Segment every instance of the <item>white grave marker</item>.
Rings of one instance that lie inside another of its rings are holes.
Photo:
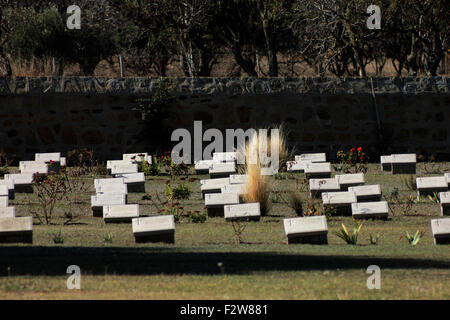
[[[417,191],[419,195],[426,194],[431,194],[435,192],[444,192],[448,190],[448,185],[447,180],[445,176],[438,176],[436,177],[422,177],[416,178]]]
[[[229,179],[229,183],[232,184],[244,184],[246,183],[248,179],[248,175],[244,174],[237,174],[233,175],[230,175]]]
[[[249,203],[230,205],[224,205],[224,216],[226,220],[244,219],[255,220],[260,220],[260,202],[254,203]]]
[[[441,219],[435,219],[431,220],[431,228],[434,241],[435,244],[450,244],[450,218],[445,218]]]
[[[327,237],[328,229],[327,225],[327,221],[325,216],[314,216],[312,217],[303,217],[295,218],[283,219],[284,231],[288,239],[288,244],[295,243],[323,244],[328,244]]]
[[[14,218],[15,216],[15,207],[0,207],[0,218]]]
[[[215,152],[213,155],[213,160],[216,162],[235,162],[237,159],[237,152]]]
[[[94,217],[103,217],[103,206],[114,205],[123,205],[127,204],[126,201],[126,195],[124,194],[98,194],[94,196],[91,196],[91,205]]]
[[[175,223],[173,215],[165,215],[163,216],[154,216],[150,217],[136,218],[132,219],[132,228],[136,243],[143,242],[162,242],[175,243]]]
[[[306,163],[304,171],[307,178],[307,179],[311,179],[313,178],[317,179],[330,178],[331,176],[331,164],[328,162],[324,162],[322,163]]]
[[[440,194],[439,192],[439,197],[441,209],[441,215],[444,216],[450,215],[450,192],[441,192]]]
[[[357,173],[355,174],[350,174],[336,175],[335,177],[338,181],[340,185],[341,189],[341,191],[347,191],[349,187],[359,186],[364,184],[365,183],[364,174],[362,173]]]
[[[134,218],[138,218],[140,214],[139,209],[139,204],[129,204],[127,205],[115,205],[103,206],[103,218],[105,222],[130,222]]]
[[[340,191],[340,186],[338,180],[334,178],[327,178],[323,179],[309,179],[310,195],[313,197],[320,197],[323,192],[335,192]]]
[[[326,192],[322,193],[322,200],[325,207],[330,207],[335,209],[337,215],[351,215],[351,204],[357,202],[357,200],[355,192],[342,191],[340,192]]]
[[[210,166],[209,171],[210,177],[213,178],[217,178],[228,177],[232,174],[236,172],[236,164],[233,162],[224,162],[220,163],[214,163]]]
[[[381,186],[379,185],[362,185],[360,186],[350,187],[349,186],[348,191],[353,192],[355,192],[357,199],[358,202],[369,202],[380,201],[382,195],[381,190]]]
[[[207,208],[208,216],[224,216],[224,205],[239,204],[239,195],[236,193],[210,193],[205,195],[205,205]]]
[[[6,179],[4,180],[12,180],[14,184],[14,191],[18,193],[33,193],[33,173],[22,173],[20,174],[5,174],[4,178]]]
[[[32,243],[32,242],[33,217],[20,217],[18,218],[0,218],[0,243],[13,243],[17,242]]]
[[[324,153],[308,153],[306,154],[296,155],[295,157],[295,161],[301,162],[304,161],[310,161],[314,163],[326,162],[326,154]]]
[[[129,194],[130,193],[145,193],[145,174],[142,172],[138,173],[136,173],[120,174],[116,175],[117,178],[122,178],[124,179],[124,183],[127,185]]]
[[[392,165],[391,167],[392,162],[392,158],[391,155],[385,155],[380,157],[381,171],[384,172],[390,172],[392,169]]]
[[[394,154],[392,155],[391,156],[391,169],[393,174],[416,174],[416,164],[417,160],[416,158],[416,154]]]
[[[389,213],[388,205],[386,201],[379,201],[375,202],[351,203],[352,211],[352,216],[357,219],[372,218],[387,218]]]
[[[203,160],[195,161],[195,170],[197,174],[200,174],[209,173],[209,169],[213,164],[217,162],[217,161],[210,159],[212,160]]]

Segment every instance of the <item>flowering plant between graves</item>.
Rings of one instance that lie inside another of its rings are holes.
[[[0,177],[3,177],[4,175],[9,173],[9,169],[8,168],[11,164],[13,161],[9,159],[8,158],[6,154],[7,153],[0,152]]]
[[[358,172],[366,173],[368,169],[368,164],[369,158],[368,156],[361,146],[357,148],[351,148],[348,152],[341,150],[337,152],[338,164],[334,166],[337,171],[341,171],[345,173],[360,173]]]
[[[147,176],[152,176],[169,175],[172,179],[177,176],[186,175],[189,171],[189,166],[183,163],[179,164],[174,163],[171,157],[169,152],[165,152],[162,156],[153,156],[152,164],[148,163],[142,156],[142,160],[139,165],[142,172]]]

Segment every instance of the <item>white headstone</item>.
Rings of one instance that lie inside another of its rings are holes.
[[[448,173],[444,173],[444,177],[445,177],[449,185],[450,185],[450,172]]]
[[[417,161],[416,154],[392,154],[390,160],[391,158],[391,163],[397,164],[400,163],[416,163]]]
[[[391,155],[385,155],[380,157],[381,171],[391,171],[392,158]]]
[[[445,218],[441,219],[432,219],[431,222],[431,228],[434,241],[435,244],[450,244],[450,218]]]
[[[32,173],[26,173],[24,174],[5,174],[5,180],[13,181],[14,185],[14,192],[20,192],[33,193],[33,178],[34,174]]]
[[[131,164],[126,164],[112,165],[111,170],[111,174],[116,175],[116,174],[133,173],[137,173],[138,171],[138,165],[135,163],[129,163]]]
[[[112,184],[102,184],[97,187],[96,188],[96,193],[99,194],[128,194],[127,190],[127,186],[126,184],[122,184],[114,183]]]
[[[221,193],[236,193],[240,195],[242,195],[246,193],[246,185],[244,184],[232,184],[224,186],[221,189]]]
[[[448,185],[447,180],[445,176],[438,176],[436,177],[422,177],[416,178],[416,183],[418,192],[434,192],[445,191],[448,189]]]
[[[0,218],[14,218],[15,216],[15,207],[0,207]]]
[[[107,163],[107,169],[113,170],[112,169],[112,167],[114,166],[118,166],[129,165],[133,163],[129,160],[108,160]]]
[[[326,162],[326,154],[324,153],[305,153],[307,154],[296,155],[295,157],[295,161],[301,162],[304,161],[310,161],[314,163],[325,162]]]
[[[209,172],[209,168],[215,163],[218,161],[212,160],[201,160],[195,161],[195,169],[196,171],[200,171]]]
[[[124,221],[131,221],[132,218],[138,218],[140,213],[138,204],[129,204],[127,205],[115,205],[103,206],[103,218],[105,222]]]
[[[328,230],[326,216],[314,216],[312,217],[301,217],[295,218],[283,219],[284,230],[285,234],[288,238],[288,243],[304,243],[327,244],[327,236]]]
[[[217,178],[215,179],[208,179],[200,180],[201,187],[201,191],[204,192],[211,191],[215,191],[220,192],[222,187],[229,184],[230,181],[229,178]]]
[[[9,196],[9,189],[7,185],[0,185],[0,196]]]
[[[236,166],[234,162],[223,162],[221,163],[214,163],[210,166],[209,170],[209,174],[212,176],[216,176],[229,175],[236,172]]]
[[[5,177],[4,175],[5,180],[11,180],[13,181],[15,185],[28,185],[33,183],[33,174],[35,173],[21,173],[17,174],[5,174]]]
[[[145,182],[145,174],[142,172],[138,173],[132,173],[120,174],[116,175],[116,179],[120,179],[123,178],[124,183],[127,184],[136,183],[140,183]]]
[[[229,179],[229,183],[232,184],[244,184],[246,183],[248,179],[248,175],[244,174],[237,174],[233,175],[230,175]]]
[[[48,168],[47,164],[43,162],[27,161],[20,161],[19,164],[19,168],[21,173],[30,173],[32,174],[37,173],[44,174],[48,174]]]
[[[230,205],[225,205],[224,208],[224,216],[226,220],[230,220],[242,218],[256,219],[257,221],[260,217],[260,204],[261,203],[258,202],[254,203],[249,203]]]
[[[336,191],[334,192],[340,191],[340,186],[338,180],[334,178],[325,178],[323,179],[310,179],[309,181],[309,185],[311,193],[312,194],[320,195],[323,192],[331,192]]]
[[[322,193],[322,200],[325,206],[326,205],[337,205],[335,206],[344,205],[349,205],[352,203],[356,203],[357,201],[356,195],[355,192],[346,191],[343,191],[339,192],[326,192]]]
[[[94,207],[102,207],[106,205],[125,205],[126,203],[126,195],[124,194],[109,194],[105,193],[107,194],[98,194],[94,196],[91,196],[91,206]]]
[[[142,162],[142,158],[147,161],[148,153],[126,153],[128,154],[123,154],[123,159],[124,161],[133,162]]]
[[[227,205],[232,204],[238,204],[239,202],[239,195],[236,193],[214,193],[210,194],[206,194],[205,197],[205,206],[208,207],[214,207]]]
[[[321,163],[307,163],[304,170],[305,174],[310,178],[329,178],[331,175],[331,164],[327,162],[323,162]]]
[[[38,162],[51,162],[49,161],[60,162],[61,160],[61,153],[57,152],[58,153],[36,153],[35,156],[35,161]]]
[[[358,201],[370,199],[377,200],[381,199],[381,186],[379,185],[363,185],[359,186],[349,187],[348,190],[350,192],[354,192],[356,195]]]
[[[65,167],[67,164],[67,159],[65,157],[61,157],[60,160],[60,165],[61,167]]]
[[[365,183],[364,174],[362,173],[357,173],[355,174],[350,174],[336,175],[335,177],[338,181],[341,186],[346,185],[360,185]]]
[[[32,243],[32,237],[33,221],[32,217],[21,217],[17,218],[0,218],[0,242],[23,242]]]
[[[313,162],[309,160],[305,160],[303,161],[288,161],[286,164],[287,171],[291,171],[296,172],[296,171],[300,172],[304,172],[307,164],[311,164]]]
[[[448,192],[441,192],[439,193],[439,197],[441,209],[441,215],[444,216],[450,215],[450,191]]]
[[[157,216],[137,218],[132,219],[132,230],[136,240],[136,242],[161,242],[159,241],[174,243],[175,226],[174,215],[165,215],[163,216]]]
[[[114,178],[108,178],[98,179],[94,179],[94,185],[96,189],[101,186],[104,185],[108,185],[117,184],[122,185],[125,183],[125,179],[122,177],[118,177]]]
[[[9,197],[7,196],[0,196],[0,207],[8,207],[9,201]]]
[[[215,152],[213,155],[213,160],[216,162],[233,162],[237,160],[237,152]]]
[[[352,216],[355,218],[369,218],[378,217],[387,218],[389,213],[389,209],[387,201],[376,201],[378,202],[373,202],[353,203],[351,204],[352,208]]]

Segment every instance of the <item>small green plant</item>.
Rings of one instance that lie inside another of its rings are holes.
[[[178,186],[172,189],[172,195],[174,199],[180,200],[185,199],[189,199],[190,195],[191,195],[191,191],[189,187],[183,183],[180,183]]]
[[[440,201],[438,193],[434,192],[433,191],[433,195],[428,195],[428,199],[432,202],[438,204],[440,203]]]
[[[200,211],[194,211],[189,213],[188,218],[189,222],[194,223],[203,223],[206,221],[207,217],[207,216],[206,212],[201,213]]]
[[[113,241],[113,234],[110,232],[106,232],[104,235],[103,242],[106,243],[112,243]]]
[[[371,245],[377,245],[379,240],[381,237],[382,236],[378,233],[375,235],[370,234],[369,239],[370,246]]]
[[[0,177],[4,177],[4,175],[9,173],[9,165],[13,162],[10,160],[8,160],[6,153],[0,152]]]
[[[53,234],[53,242],[56,244],[63,244],[64,242],[64,234],[61,229],[57,233]]]
[[[359,221],[356,221],[355,225],[350,233],[345,225],[346,224],[342,224],[341,229],[337,232],[335,233],[338,237],[342,239],[348,244],[355,245],[357,244],[358,236],[361,230],[363,224]]]
[[[152,196],[150,194],[146,194],[142,196],[142,200],[152,200]]]
[[[424,236],[424,232],[417,230],[415,234],[414,235],[410,235],[408,231],[406,231],[406,237],[409,243],[413,246],[417,245],[420,241],[423,236]]]

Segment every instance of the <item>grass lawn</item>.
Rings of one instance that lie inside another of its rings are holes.
[[[56,217],[51,225],[35,224],[33,228],[33,244],[0,244],[0,299],[450,299],[450,245],[433,245],[429,219],[440,217],[439,205],[426,198],[414,205],[407,216],[398,205],[387,221],[379,220],[365,220],[357,245],[348,245],[335,234],[343,223],[349,228],[355,223],[351,217],[332,217],[328,219],[328,245],[287,245],[281,219],[295,216],[294,211],[283,203],[273,203],[270,213],[258,222],[249,222],[243,233],[244,243],[238,244],[232,225],[221,218],[208,218],[205,223],[190,223],[186,218],[176,225],[176,245],[160,244],[135,244],[130,224],[105,224],[102,219],[86,215],[68,225],[62,225],[65,206],[56,208]],[[416,194],[404,182],[406,176],[381,173],[378,165],[372,164],[366,176],[366,184],[381,183],[383,194],[387,195],[397,187],[402,199]],[[184,181],[191,187],[192,195],[184,204],[185,209],[203,211],[204,203],[201,197],[199,180],[208,176],[191,176],[197,180],[192,182]],[[366,285],[367,277],[366,270],[369,265],[378,265],[381,269],[381,290],[369,290]],[[16,194],[16,199],[9,202],[16,207],[18,217],[29,215],[29,202],[35,203],[34,195]],[[66,269],[70,265],[78,265],[81,269],[81,290],[68,290]],[[284,192],[295,189],[296,179],[303,179],[303,174],[290,174],[285,180],[271,179],[274,190]],[[140,203],[142,215],[156,214],[156,209],[151,200],[142,200],[143,194],[129,194],[128,203]],[[149,194],[164,193],[166,177],[147,177],[146,187]],[[436,175],[431,171],[442,172],[450,169],[450,163],[444,163],[435,168],[419,164],[418,176]],[[412,234],[421,229],[425,234],[417,246],[410,245],[405,236],[405,230]],[[90,206],[90,192],[81,196],[80,210],[88,213]],[[64,235],[64,244],[55,244],[53,238],[61,229]],[[378,245],[369,245],[369,236],[381,234]],[[112,234],[112,243],[105,243],[104,238],[107,233]],[[89,184],[93,186],[93,178],[83,178]],[[172,181],[173,186],[180,181]]]

